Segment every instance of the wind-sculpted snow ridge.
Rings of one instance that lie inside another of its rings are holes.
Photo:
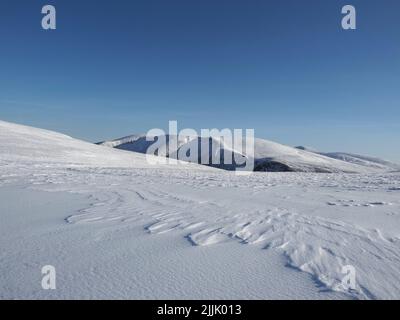
[[[1,181],[6,184],[27,179],[35,188],[51,192],[62,191],[85,194],[92,199],[92,205],[65,219],[69,224],[106,223],[117,228],[140,224],[151,234],[160,234],[177,231],[184,231],[189,242],[196,246],[216,245],[229,241],[237,241],[245,245],[257,245],[261,249],[276,250],[286,257],[288,266],[310,274],[319,287],[345,293],[356,299],[398,298],[400,294],[399,272],[400,268],[400,243],[398,237],[384,235],[379,229],[373,230],[359,227],[352,224],[311,215],[303,205],[297,192],[315,194],[315,185],[324,193],[324,189],[350,190],[361,183],[345,176],[335,176],[328,184],[318,177],[307,174],[264,174],[244,179],[228,173],[197,173],[162,170],[144,170],[109,168],[85,168],[55,169],[49,172],[47,167],[36,168],[35,173],[27,167],[16,170],[17,174],[1,173]],[[375,177],[381,184],[374,183],[374,177],[364,177],[371,185],[360,186],[368,193],[383,187],[389,192],[398,193],[399,177]],[[341,286],[342,268],[346,265],[353,265],[357,271],[357,289],[348,291]],[[390,201],[395,211],[399,211],[399,201]],[[381,205],[389,206],[389,202],[381,201]],[[325,207],[331,207],[330,203],[324,202]],[[293,208],[292,201],[297,205],[298,209]]]
[[[166,166],[152,167],[143,162],[143,156],[93,145],[49,132],[0,122],[0,186],[11,185],[51,192],[69,192],[84,195],[92,204],[64,218],[71,227],[87,230],[99,229],[104,237],[113,237],[108,231],[130,230],[139,226],[153,237],[183,235],[193,247],[224,246],[228,242],[236,241],[244,246],[258,246],[261,256],[266,249],[279,253],[288,266],[311,276],[316,284],[316,290],[322,290],[342,292],[354,299],[395,299],[400,297],[400,197],[400,173],[359,174],[269,173],[256,173],[246,176],[238,176],[231,172],[193,165],[173,168]],[[356,289],[348,290],[342,284],[342,266],[352,265],[356,271]],[[115,162],[119,159],[127,165],[118,167]]]
[[[368,230],[351,224],[313,216],[308,216],[286,208],[265,205],[263,209],[251,210],[207,200],[193,200],[193,194],[183,195],[179,193],[166,192],[154,185],[149,188],[132,189],[104,194],[97,198],[93,206],[74,216],[67,218],[68,223],[112,222],[125,223],[129,221],[138,221],[145,216],[155,221],[146,224],[146,230],[152,234],[160,234],[177,230],[186,231],[188,241],[197,246],[214,245],[232,240],[270,250],[279,250],[287,259],[287,265],[310,274],[321,288],[344,292],[354,298],[362,299],[395,298],[400,295],[400,284],[398,280],[400,265],[400,239],[396,237],[386,237],[378,230]],[[342,267],[347,265],[354,266],[357,271],[357,289],[348,291],[340,282],[343,278]]]
[[[360,299],[395,298],[400,294],[400,284],[397,280],[400,266],[400,256],[399,237],[387,236],[377,229],[366,229],[347,223],[317,216],[308,216],[306,208],[295,209],[290,205],[284,207],[284,198],[290,199],[294,190],[305,188],[311,189],[316,186],[341,190],[351,190],[356,185],[360,186],[360,181],[345,176],[335,176],[328,185],[316,175],[311,176],[303,174],[268,174],[266,179],[260,179],[260,175],[245,179],[227,174],[192,174],[188,172],[180,174],[171,174],[162,170],[150,172],[112,169],[75,169],[66,176],[61,173],[52,177],[37,176],[45,185],[50,184],[48,191],[74,190],[81,193],[90,194],[93,204],[76,215],[66,218],[67,222],[74,224],[99,223],[108,223],[124,226],[141,223],[150,234],[162,234],[175,231],[184,231],[189,242],[196,246],[206,246],[219,244],[229,241],[236,241],[248,245],[256,245],[261,248],[280,251],[287,259],[287,266],[310,274],[321,288],[343,292],[354,298]],[[370,192],[377,188],[393,189],[399,182],[398,178],[381,176],[362,179],[370,184],[357,188]],[[357,271],[357,289],[348,291],[341,285],[342,273],[342,266],[353,265]],[[276,199],[257,203],[264,197]],[[391,204],[398,208],[399,202]],[[127,181],[136,181],[133,186]],[[229,200],[220,200],[229,195]],[[391,205],[383,201],[380,205]],[[287,192],[281,194],[282,187]],[[247,195],[241,194],[246,189]]]

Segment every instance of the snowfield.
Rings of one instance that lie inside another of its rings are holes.
[[[167,156],[174,159],[178,159],[198,163],[204,163],[203,159],[209,159],[209,163],[216,167],[228,170],[234,169],[237,165],[223,161],[224,150],[229,150],[231,154],[235,154],[234,159],[240,162],[246,159],[253,159],[254,167],[254,171],[265,171],[272,172],[276,171],[332,173],[365,173],[400,170],[400,166],[395,165],[383,160],[353,155],[342,156],[342,153],[334,153],[324,154],[312,151],[302,147],[291,147],[267,140],[256,138],[254,140],[254,154],[247,155],[245,145],[241,150],[235,149],[233,145],[226,144],[223,140],[217,137],[206,137],[192,136],[188,137],[173,135],[150,136],[142,135],[133,135],[109,141],[100,142],[97,144],[108,147],[139,153],[153,153],[147,149],[154,144],[159,148],[155,148],[159,155]],[[187,157],[185,153],[196,152],[197,157]],[[220,160],[219,164],[211,160],[216,158]],[[171,144],[171,139],[175,142]]]
[[[293,172],[279,173],[257,172],[242,177],[231,172],[194,164],[153,166],[147,163],[145,155],[91,144],[57,133],[0,121],[0,298],[25,299],[88,299],[92,298],[133,299],[400,299],[400,173],[370,170],[360,174],[334,173],[305,173]],[[57,290],[41,290],[41,266],[55,265],[57,272]],[[356,289],[349,289],[342,284],[342,266],[354,266],[356,273]]]

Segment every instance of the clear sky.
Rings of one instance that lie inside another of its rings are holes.
[[[83,0],[48,0],[44,1],[0,0],[0,119],[60,131],[76,137],[92,141],[114,138],[155,128],[167,128],[168,120],[178,120],[179,128],[254,128],[257,136],[290,145],[306,145],[325,151],[349,151],[400,161],[400,0],[273,0],[112,0],[105,1]],[[41,28],[41,7],[50,3],[57,8],[57,31],[46,31]],[[341,7],[350,3],[357,8],[357,30],[346,31],[341,28]]]

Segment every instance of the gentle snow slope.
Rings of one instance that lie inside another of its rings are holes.
[[[106,149],[100,146],[87,142],[82,141],[63,134],[52,131],[6,122],[0,120],[0,161],[24,161],[33,162],[91,166],[114,167],[131,167],[138,168],[153,167],[153,165],[148,163],[146,156],[140,153],[125,152],[117,149]],[[187,168],[191,170],[211,170],[213,169],[193,164],[186,164],[179,167],[183,168]],[[165,166],[163,167],[173,169],[173,166]],[[158,164],[158,168],[163,166]]]
[[[395,299],[400,297],[400,173],[363,174],[261,173],[239,176],[232,172],[197,166],[149,166],[142,155],[96,146],[53,132],[0,122],[0,244],[0,298],[169,298],[318,298]],[[40,289],[40,267],[46,264],[56,265],[58,272],[59,285],[53,293]],[[343,267],[349,265],[356,270],[356,288],[352,290],[343,285]],[[79,200],[62,196],[67,192],[75,193]],[[289,154],[299,163],[302,153]],[[270,152],[276,146],[268,144],[264,147]]]
[[[339,172],[358,173],[373,172],[384,168],[380,167],[371,167],[367,168],[354,163],[350,163],[304,150],[302,150],[262,139],[255,139],[254,152],[255,171],[268,171],[272,172],[281,171],[312,172]],[[188,142],[185,139],[174,137],[177,141],[177,149],[170,150],[169,143],[170,136],[166,136],[165,141],[166,143],[161,146],[158,155],[162,155],[177,158],[181,150],[197,150],[198,158],[194,162],[201,163],[200,159],[210,158],[213,153],[212,150],[217,150],[218,158],[223,155],[225,149],[230,150],[229,146],[220,141],[215,138],[197,137],[191,137]],[[133,135],[122,138],[109,141],[100,142],[99,144],[105,146],[142,153],[146,153],[147,149],[155,142],[147,141],[145,135]],[[231,164],[221,161],[222,165],[214,165],[224,169],[235,169]],[[243,150],[232,150],[239,159],[246,155],[244,147]],[[201,148],[203,141],[207,147],[204,151]]]
[[[367,167],[372,168],[376,168],[388,171],[400,171],[400,165],[384,160],[378,158],[360,155],[348,153],[340,152],[331,152],[329,153],[321,153],[326,156],[348,162]]]
[[[268,171],[268,161],[276,162],[288,166],[291,170],[289,171],[306,172],[340,172],[357,173],[368,172],[368,170],[357,165],[347,163],[339,160],[333,159],[310,152],[283,145],[263,139],[256,139],[255,144],[255,156],[256,162],[260,168],[266,167],[266,171]]]
[[[355,164],[369,168],[379,169],[383,171],[400,171],[400,165],[384,160],[374,157],[366,156],[355,154],[343,152],[320,152],[315,149],[308,147],[301,146],[297,146],[296,148],[302,150],[322,155],[331,158],[336,159],[350,163]]]

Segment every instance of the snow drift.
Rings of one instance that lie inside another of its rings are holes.
[[[400,265],[399,173],[371,173],[365,174],[259,173],[243,176],[194,164],[186,166],[149,166],[143,154],[98,146],[50,131],[0,122],[0,243],[0,298],[169,298],[183,299],[198,298],[240,299],[259,298],[301,298],[398,299],[400,295],[399,271]],[[309,167],[340,165],[370,170],[370,168],[328,158],[270,142],[256,141],[259,159],[268,156],[304,170]],[[54,292],[40,290],[40,266],[50,263],[59,266],[61,284]],[[343,282],[343,267],[352,266],[356,272],[355,288],[347,288]],[[78,194],[88,201],[71,204],[74,200],[65,193]],[[56,191],[61,201],[51,207],[48,203]],[[35,210],[35,201],[41,205]]]

